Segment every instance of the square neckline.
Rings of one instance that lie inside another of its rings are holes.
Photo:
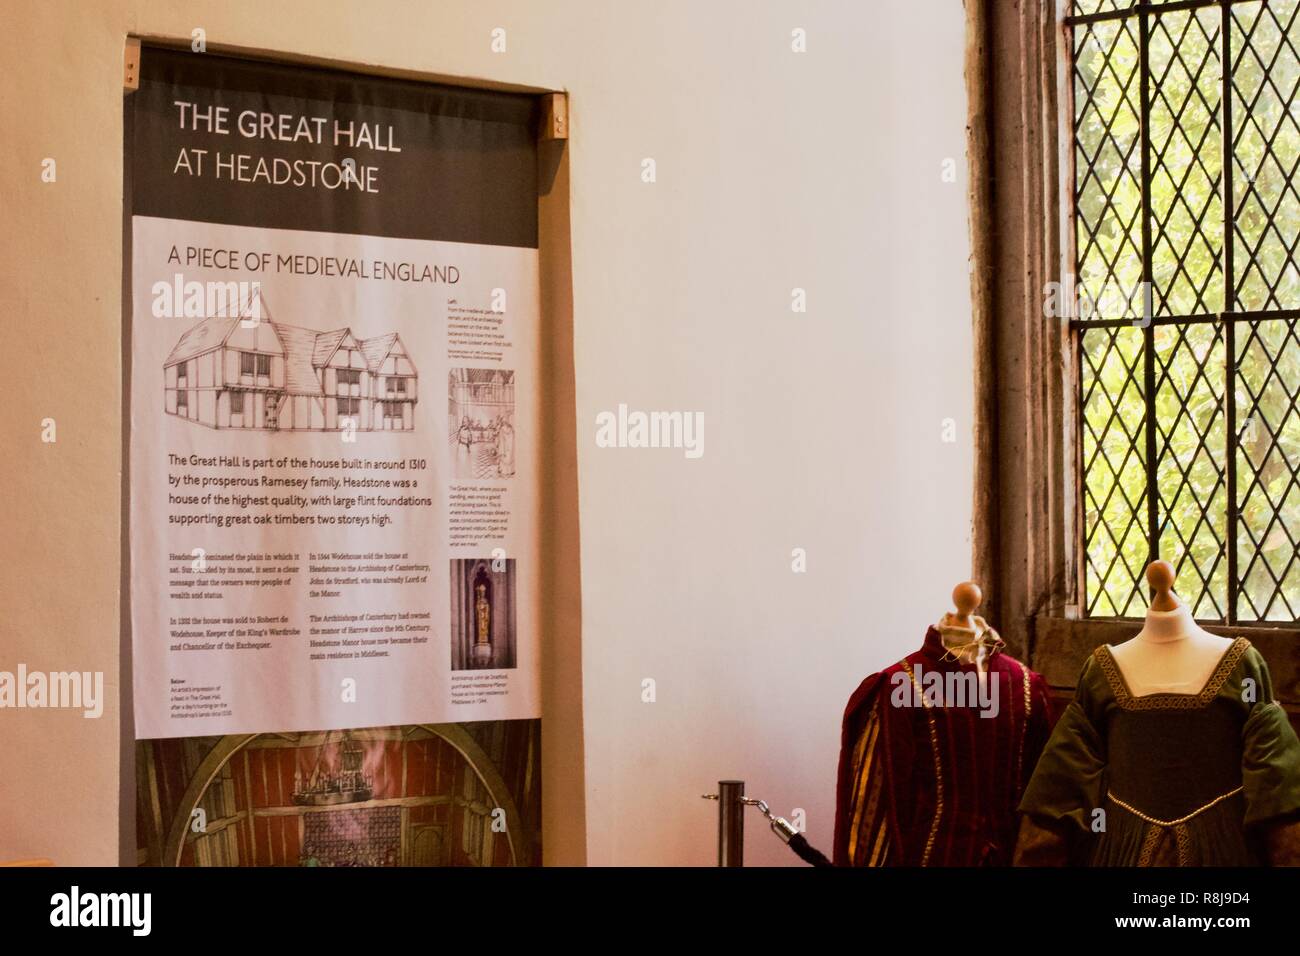
[[[1214,669],[1199,691],[1194,693],[1168,692],[1164,691],[1137,696],[1133,694],[1108,644],[1100,645],[1093,654],[1109,684],[1117,702],[1121,708],[1130,710],[1155,709],[1162,702],[1174,708],[1190,708],[1206,706],[1212,701],[1251,645],[1246,637],[1238,637],[1222,652]]]

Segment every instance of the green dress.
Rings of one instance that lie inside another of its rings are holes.
[[[1231,644],[1200,694],[1131,695],[1108,647],[1099,647],[1084,666],[1075,697],[1057,723],[1018,808],[1037,824],[1067,836],[1073,861],[1094,866],[1212,866],[1257,865],[1266,863],[1258,825],[1300,812],[1300,744],[1281,705],[1274,701],[1267,663],[1244,637]]]

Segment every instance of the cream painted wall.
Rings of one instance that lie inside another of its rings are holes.
[[[582,859],[584,801],[586,859],[597,864],[711,864],[715,808],[698,797],[729,776],[785,814],[804,808],[812,843],[829,849],[842,704],[861,677],[911,651],[969,569],[970,351],[961,0],[801,0],[801,2],[3,2],[0,158],[5,333],[19,363],[5,375],[7,504],[0,510],[0,665],[104,670],[116,695],[120,474],[121,46],[127,33],[182,37],[201,26],[212,44],[572,92],[571,249],[582,565],[582,699],[585,721],[585,786],[553,756],[545,796],[549,861]],[[45,854],[65,863],[113,863],[118,856],[118,706],[96,722],[58,712],[0,711],[0,858]],[[706,454],[595,447],[595,415],[624,403],[633,409],[702,411]],[[545,746],[577,759],[584,725],[572,714],[545,722]],[[788,864],[795,858],[749,817],[750,863]],[[489,52],[489,30],[508,29],[508,52]],[[58,159],[57,184],[41,184],[40,161]],[[39,441],[41,419],[58,420],[58,443]],[[807,29],[808,53],[790,52],[790,30]],[[792,287],[808,291],[807,314],[791,314]],[[791,573],[791,549],[807,549],[808,573]],[[639,178],[645,156],[656,159],[658,182]],[[956,443],[941,442],[942,419],[956,421]],[[654,678],[658,699],[642,703],[641,680]],[[944,159],[955,161],[957,182],[941,178]]]

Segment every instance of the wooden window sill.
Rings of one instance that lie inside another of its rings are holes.
[[[1035,619],[1030,666],[1042,675],[1054,690],[1071,691],[1088,655],[1101,644],[1115,644],[1129,639],[1139,633],[1143,622],[1135,619],[1070,619],[1040,615]],[[1300,628],[1292,626],[1244,625],[1233,626],[1205,625],[1206,631],[1228,637],[1246,636],[1268,662],[1275,695],[1294,717],[1300,717]]]

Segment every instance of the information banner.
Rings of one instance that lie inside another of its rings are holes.
[[[128,98],[127,133],[131,221],[130,538],[135,722],[137,738],[160,738],[531,718],[540,717],[537,612],[539,298],[534,100],[527,96],[466,90],[152,49],[145,52],[140,88]]]

